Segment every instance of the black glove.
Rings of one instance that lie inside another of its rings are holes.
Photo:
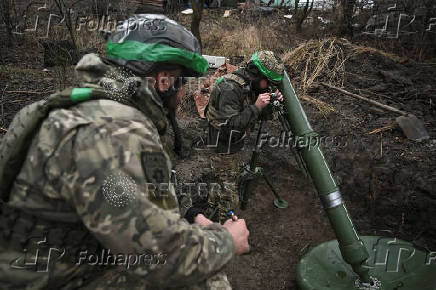
[[[193,207],[192,207],[188,209],[184,217],[190,224],[193,224],[194,222],[195,217],[199,214],[203,214],[203,211],[201,209]]]

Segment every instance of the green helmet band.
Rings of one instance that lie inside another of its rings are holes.
[[[107,56],[111,58],[129,60],[153,62],[165,62],[182,65],[195,71],[203,75],[208,70],[209,66],[207,60],[199,54],[182,49],[173,47],[159,43],[144,43],[130,40],[120,43],[108,42],[107,47]]]
[[[281,82],[282,78],[283,80],[283,75],[281,74],[279,74],[273,71],[268,70],[262,63],[259,59],[258,56],[258,54],[259,53],[255,52],[252,57],[251,59],[261,73],[269,79],[276,82]]]

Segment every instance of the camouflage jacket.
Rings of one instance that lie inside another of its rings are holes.
[[[8,288],[40,289],[44,288],[67,289],[85,285],[110,268],[125,271],[134,279],[142,281],[153,289],[182,287],[204,281],[219,271],[232,259],[235,249],[230,233],[217,223],[204,228],[190,224],[180,216],[177,199],[170,181],[171,160],[163,146],[155,118],[150,118],[147,106],[134,106],[122,102],[123,77],[114,78],[110,66],[106,65],[95,55],[88,55],[77,64],[76,70],[85,88],[115,88],[104,84],[120,85],[113,95],[113,100],[106,99],[87,101],[66,109],[54,109],[43,122],[33,139],[25,161],[13,184],[9,198],[2,208],[0,226],[0,284]],[[154,89],[140,79],[136,79],[138,89],[135,94],[142,99],[150,100],[164,111]],[[119,260],[108,258],[108,253],[121,255]],[[102,256],[107,260],[94,263],[96,257]]]
[[[250,89],[248,76],[243,67],[230,74],[224,76],[216,81],[218,82],[212,90],[206,113],[206,117],[209,123],[209,145],[217,145],[218,152],[227,153],[232,153],[239,150],[243,145],[243,140],[247,129],[259,118],[260,110],[254,105],[255,99],[254,93]]]

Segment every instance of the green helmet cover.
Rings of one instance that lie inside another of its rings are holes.
[[[266,67],[259,58],[259,56],[258,52],[255,52],[252,57],[251,60],[263,75],[269,79],[275,82],[281,82],[281,81],[283,78],[283,72],[281,74],[277,72],[271,70]],[[278,69],[283,71],[283,69],[284,68],[280,68]]]
[[[128,67],[134,72],[144,75],[151,70],[159,63],[165,63],[181,65],[185,68],[184,76],[197,76],[202,75],[208,70],[209,66],[207,61],[201,54],[201,49],[198,41],[192,33],[184,27],[176,22],[162,15],[146,14],[138,14],[126,20],[118,27],[116,32],[111,36],[107,44],[106,51],[108,60],[117,64]]]

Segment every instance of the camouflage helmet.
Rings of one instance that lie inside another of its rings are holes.
[[[272,51],[267,51],[263,50],[254,53],[251,60],[260,72],[270,81],[274,83],[278,83],[282,80],[284,73],[284,65],[280,58],[275,55]]]
[[[201,49],[197,38],[188,30],[174,21],[162,15],[150,14],[139,14],[131,17],[121,23],[110,37],[107,44],[107,60],[108,62],[127,67],[136,74],[141,76],[145,76],[157,66],[163,64],[180,65],[184,68],[183,73],[184,76],[199,76],[204,74],[208,70],[209,66],[207,61],[201,54]]]

